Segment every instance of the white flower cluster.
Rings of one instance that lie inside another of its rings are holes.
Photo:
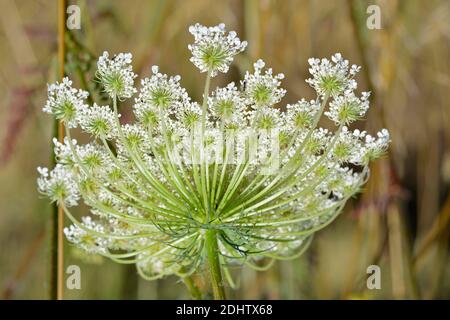
[[[188,28],[190,33],[194,36],[194,44],[189,45],[188,47],[192,54],[191,62],[202,72],[210,72],[212,77],[216,76],[218,72],[224,73],[228,72],[229,67],[233,60],[234,56],[243,51],[247,45],[247,41],[241,41],[237,36],[236,32],[232,31],[226,34],[225,24],[221,24],[211,27],[207,27],[198,23]]]
[[[273,76],[273,72],[271,68],[267,69],[263,75],[261,72],[265,65],[265,63],[261,59],[254,63],[254,68],[255,70],[253,74],[247,72],[243,81],[243,84],[245,88],[245,96],[247,100],[247,103],[257,106],[271,106],[281,101],[286,92],[286,90],[279,87],[284,76],[282,73]]]
[[[329,110],[324,113],[327,116],[337,124],[344,123],[348,124],[355,121],[363,118],[367,111],[369,107],[369,100],[370,92],[363,92],[361,98],[356,97],[354,93],[351,91],[344,94],[334,97],[334,100],[330,102],[330,106]]]
[[[86,132],[96,137],[106,139],[111,139],[115,135],[114,130],[114,126],[115,116],[109,106],[99,106],[94,103],[93,107],[87,108],[82,108],[77,115],[77,121],[81,128]]]
[[[205,242],[211,233],[216,237],[223,268],[228,268],[230,262],[241,261],[250,264],[262,257],[283,258],[294,256],[304,251],[314,233],[332,222],[337,216],[349,198],[359,191],[368,178],[368,163],[386,152],[390,140],[388,131],[384,129],[375,137],[357,129],[351,132],[347,125],[363,118],[369,106],[368,92],[359,97],[354,92],[357,83],[353,78],[359,69],[337,54],[330,60],[310,59],[312,79],[307,80],[317,93],[316,99],[309,101],[303,99],[284,108],[278,106],[286,92],[281,86],[282,74],[274,74],[271,68],[264,70],[262,59],[254,63],[254,73],[247,72],[239,85],[232,83],[209,92],[210,76],[227,71],[233,57],[246,46],[232,33],[226,34],[223,25],[208,28],[197,24],[189,29],[195,35],[195,43],[189,47],[193,54],[192,61],[202,72],[208,71],[203,102],[192,101],[180,83],[180,77],[163,74],[154,66],[150,77],[142,79],[139,91],[133,85],[135,76],[131,68],[131,54],[119,54],[109,61],[107,52],[99,59],[97,75],[112,101],[112,106],[85,105],[86,93],[72,88],[69,79],[49,87],[49,98],[44,110],[67,124],[64,143],[55,142],[56,167],[51,171],[39,167],[38,187],[40,192],[62,206],[73,225],[65,230],[68,240],[89,252],[97,253],[122,263],[135,263],[141,276],[151,279],[174,273],[181,275],[196,271],[205,258]],[[118,103],[136,93],[133,106],[136,122],[123,124],[119,122]],[[80,199],[91,208],[91,214],[79,221],[68,209],[78,204]],[[79,127],[93,138],[88,144],[80,145],[71,136],[73,127]],[[335,130],[319,128],[318,123],[324,113],[336,126]]]
[[[223,124],[227,126],[233,126],[237,128],[241,123],[241,125],[245,123],[244,119],[246,108],[246,102],[243,96],[239,90],[234,83],[229,83],[226,87],[222,88],[217,88],[208,99],[209,110],[211,111],[211,115],[223,121]]]
[[[39,191],[46,195],[53,201],[63,203],[69,207],[77,205],[80,197],[78,189],[75,182],[73,173],[65,166],[58,163],[53,170],[49,172],[47,168],[38,167],[37,169],[40,175],[37,181]]]
[[[130,98],[136,91],[134,84],[134,79],[138,76],[132,72],[132,65],[131,67],[132,57],[131,53],[121,53],[110,59],[108,52],[104,52],[102,56],[99,59],[97,65],[98,68],[97,73],[97,77],[102,84],[106,93],[107,93],[112,97],[116,97],[120,99]]]
[[[138,120],[145,125],[155,126],[157,123],[157,119],[163,114],[166,116],[175,114],[182,107],[189,102],[189,98],[185,89],[181,87],[179,82],[181,78],[180,76],[169,77],[168,75],[160,73],[158,66],[152,66],[152,77],[141,79],[141,88],[138,96],[135,100],[134,112]]]
[[[332,96],[345,92],[348,90],[352,90],[356,89],[357,85],[356,81],[352,78],[359,72],[360,67],[355,65],[349,66],[348,60],[345,60],[340,53],[337,53],[331,57],[331,61],[325,58],[321,59],[311,58],[308,61],[310,65],[309,71],[313,77],[305,81],[314,88],[320,96],[324,97],[325,95]]]
[[[377,138],[375,138],[370,135],[366,135],[365,140],[365,146],[361,149],[362,155],[361,159],[366,163],[379,157],[383,155],[387,150],[390,141],[390,137],[389,133],[387,129],[383,129],[377,133]]]
[[[75,225],[71,225],[64,229],[64,233],[68,240],[73,243],[77,245],[82,249],[90,253],[95,254],[99,254],[106,253],[105,248],[108,246],[109,242],[108,238],[106,238],[95,236],[95,233],[102,233],[106,230],[103,226],[93,221],[90,215],[82,218],[81,224],[84,228],[83,229]],[[91,232],[86,231],[86,229],[90,230]]]
[[[320,104],[315,100],[307,101],[304,99],[302,99],[296,103],[292,105],[288,104],[286,107],[286,112],[285,114],[287,126],[290,128],[301,129],[310,128],[313,124],[314,120],[318,113],[320,108]]]
[[[48,85],[48,99],[43,109],[44,112],[54,115],[56,119],[63,121],[67,126],[72,128],[77,126],[76,117],[79,111],[85,107],[84,101],[88,96],[88,92],[72,88],[72,81],[65,77],[62,82]]]

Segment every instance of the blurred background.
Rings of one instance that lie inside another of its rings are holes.
[[[313,98],[313,91],[304,81],[308,76],[307,58],[312,57],[328,57],[336,51],[363,68],[357,79],[360,90],[372,91],[372,105],[366,121],[354,125],[372,132],[385,127],[391,132],[392,142],[389,155],[373,164],[371,177],[363,194],[349,202],[338,220],[317,234],[310,248],[302,257],[292,261],[277,262],[269,271],[259,272],[244,268],[236,273],[240,288],[229,293],[233,299],[450,299],[450,107],[449,103],[450,75],[450,2],[443,0],[351,1],[275,0],[215,1],[211,0],[95,1],[71,0],[68,4],[78,5],[81,13],[81,30],[66,30],[65,41],[67,52],[66,73],[81,87],[90,91],[95,99],[101,99],[93,79],[97,57],[104,51],[133,53],[135,73],[148,77],[152,64],[158,64],[165,73],[182,75],[182,83],[196,100],[200,98],[204,83],[199,80],[197,69],[189,62],[188,45],[192,40],[186,28],[197,22],[210,25],[222,22],[249,42],[249,48],[238,57],[229,73],[214,78],[213,87],[238,80],[257,58],[262,58],[277,72],[285,73],[284,87],[289,91],[282,104],[294,102],[302,97]],[[51,166],[51,138],[54,133],[53,120],[41,111],[46,99],[46,83],[58,80],[57,31],[57,1],[2,1],[0,20],[0,196],[0,299],[49,299],[52,206],[36,192],[36,166]],[[66,299],[167,299],[190,298],[183,284],[174,277],[152,282],[139,279],[133,266],[118,265],[96,256],[86,256],[65,243],[65,265],[77,264],[81,267],[81,290],[65,290]],[[381,290],[368,290],[366,268],[374,264],[381,267]],[[372,3],[380,7],[381,29],[368,29],[366,22],[370,15],[366,10]]]

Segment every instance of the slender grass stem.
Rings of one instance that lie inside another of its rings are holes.
[[[50,298],[56,300],[63,300],[63,279],[64,259],[63,244],[64,212],[62,206],[54,204],[51,219],[51,239],[52,247],[50,261]],[[58,76],[61,80],[65,75],[65,65],[66,51],[64,39],[65,39],[66,5],[66,0],[58,0],[58,54],[59,74]],[[55,132],[58,140],[62,142],[64,138],[64,125],[59,121],[55,119]]]

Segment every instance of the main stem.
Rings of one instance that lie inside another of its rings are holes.
[[[219,258],[219,250],[218,248],[216,230],[207,230],[206,232],[205,247],[207,256],[208,266],[210,277],[211,284],[213,291],[213,295],[215,300],[224,300],[226,299],[221,270]]]
[[[215,230],[210,229],[206,231],[205,247],[207,258],[211,284],[213,291],[214,300],[226,300],[219,257],[219,251],[217,241],[217,235]],[[211,69],[207,74],[203,97],[202,112],[201,135],[201,151],[203,156],[201,159],[201,164],[202,190],[205,203],[205,209],[207,212],[207,221],[211,222],[210,210],[207,195],[209,191],[209,176],[206,171],[205,165],[204,152],[205,145],[204,144],[204,137],[206,129],[207,111],[207,102],[209,91],[211,76]]]

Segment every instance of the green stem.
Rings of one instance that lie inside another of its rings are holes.
[[[200,140],[201,144],[200,153],[201,151],[200,163],[201,181],[200,181],[204,206],[205,213],[208,221],[210,220],[210,209],[208,200],[209,178],[209,174],[207,177],[207,171],[205,165],[205,150],[204,137],[206,129],[207,113],[207,103],[209,92],[210,83],[211,77],[211,71],[208,71],[205,84],[203,96],[202,111],[201,134]]]
[[[206,128],[207,112],[207,102],[209,94],[209,90],[211,77],[211,73],[210,70],[207,74],[206,79],[203,96],[202,111],[202,124],[201,122],[202,127],[202,131],[201,132],[203,137]]]
[[[226,299],[221,270],[219,258],[219,251],[217,241],[216,230],[207,230],[206,235],[205,246],[207,257],[210,279],[213,291],[213,295],[215,300],[224,300]]]

